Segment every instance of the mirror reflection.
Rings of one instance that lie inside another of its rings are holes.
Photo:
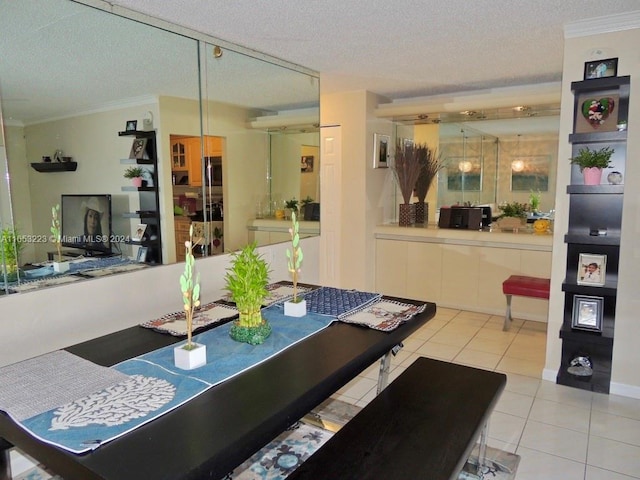
[[[104,253],[80,244],[64,253],[96,256],[110,252],[141,264],[170,263],[180,259],[181,233],[193,222],[200,235],[199,254],[208,255],[233,250],[249,242],[249,222],[255,219],[257,199],[270,199],[277,188],[282,198],[302,195],[300,174],[291,176],[292,186],[274,176],[284,162],[295,162],[299,168],[305,145],[317,146],[319,84],[313,72],[298,70],[263,57],[259,59],[233,50],[226,43],[222,48],[67,0],[29,0],[2,4],[0,51],[4,61],[0,81],[0,101],[4,138],[0,160],[8,173],[0,188],[1,229],[17,229],[19,241],[2,242],[3,276],[19,265],[18,281],[32,280],[25,272],[48,265],[56,249],[50,238],[51,207],[61,202],[63,196],[82,195],[109,200],[99,223],[111,226]],[[299,147],[281,151],[272,159],[271,136],[283,128],[306,130],[312,138],[299,138]],[[144,187],[133,186],[128,170],[141,167]],[[19,247],[20,258],[8,258],[7,253]],[[137,141],[145,143],[139,156],[133,151]],[[139,240],[134,237],[142,224],[145,228]]]

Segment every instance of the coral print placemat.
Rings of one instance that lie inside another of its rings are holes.
[[[426,309],[426,304],[418,305],[407,304],[391,300],[382,299],[347,315],[339,317],[339,320],[348,323],[360,324],[377,330],[386,331],[391,331],[417,314],[422,312]]]
[[[214,302],[201,306],[194,314],[192,331],[195,332],[206,327],[237,316],[239,312],[235,307],[229,305]],[[153,320],[140,324],[140,326],[176,336],[187,336],[187,325],[184,311],[166,315],[158,319]]]

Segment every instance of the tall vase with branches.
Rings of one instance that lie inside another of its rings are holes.
[[[416,146],[411,143],[407,143],[399,140],[396,142],[395,159],[392,169],[395,178],[402,195],[404,203],[399,205],[399,226],[409,226],[415,222],[415,206],[411,205],[411,198],[418,178],[420,174],[421,166]]]
[[[416,148],[419,162],[421,167],[420,172],[415,185],[416,196],[418,200],[416,203],[416,223],[428,223],[428,203],[424,203],[432,183],[437,174],[444,166],[440,155],[436,149],[430,149],[426,143],[424,144],[416,144]]]

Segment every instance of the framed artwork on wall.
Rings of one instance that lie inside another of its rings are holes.
[[[579,96],[575,121],[575,133],[587,133],[616,131],[618,128],[618,109],[619,95],[615,94],[606,95],[588,94],[583,94]]]
[[[523,156],[515,157],[511,163],[511,191],[522,191],[527,192],[534,191],[545,192],[549,190],[550,155],[538,155],[536,156]]]
[[[604,302],[604,298],[600,297],[579,295],[575,295],[573,299],[572,322],[572,328],[577,329],[597,331],[602,332],[603,306]]]
[[[375,133],[374,136],[374,144],[373,167],[376,168],[388,168],[389,166],[390,135],[379,134]]]
[[[607,59],[585,62],[584,75],[584,80],[586,80],[598,78],[613,77],[617,76],[618,58],[610,58]]]
[[[606,255],[582,253],[579,256],[577,280],[577,284],[582,285],[601,286],[605,286],[606,268]]]
[[[301,159],[301,173],[309,173],[313,172],[314,164],[314,156],[302,156]]]

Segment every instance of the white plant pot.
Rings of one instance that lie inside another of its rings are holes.
[[[284,314],[287,316],[296,317],[300,317],[305,316],[307,312],[306,307],[306,300],[303,299],[297,303],[290,301],[286,301],[284,304]]]
[[[197,368],[206,364],[206,345],[203,345],[194,343],[195,348],[188,350],[184,348],[187,344],[183,344],[174,348],[174,363],[176,367],[185,370],[189,370]]]
[[[59,273],[63,273],[67,272],[70,268],[70,262],[66,261],[62,262],[55,262],[54,260],[53,265],[54,272]]]

